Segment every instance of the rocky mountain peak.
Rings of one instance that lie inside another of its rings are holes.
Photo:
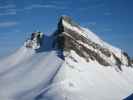
[[[60,52],[58,52],[60,57],[64,59],[70,54],[71,54],[71,51],[76,53],[79,57],[84,58],[86,62],[97,62],[102,65],[107,66],[118,66],[119,69],[122,70],[121,67],[123,65],[129,66],[133,66],[133,62],[128,54],[120,49],[113,46],[107,43],[101,39],[94,33],[91,31],[87,29],[82,27],[74,21],[71,17],[64,15],[62,16],[61,16],[58,23],[57,28],[53,36],[46,36],[41,32],[33,32],[31,35],[30,39],[27,40],[24,44],[26,48],[36,49],[34,50],[38,53],[39,52],[55,50],[55,49]]]
[[[60,20],[59,21],[57,29],[55,33],[56,38],[55,41],[56,41],[55,46],[64,53],[65,52],[69,53],[72,51],[73,51],[78,55],[86,60],[87,62],[92,61],[96,61],[100,64],[106,66],[112,66],[116,65],[121,71],[121,65],[125,65],[129,66],[131,62],[131,61],[127,53],[123,52],[121,52],[121,50],[114,47],[105,42],[97,36],[91,32],[90,34],[90,31],[85,31],[88,29],[85,29],[80,26],[68,16],[61,16]]]
[[[71,17],[64,15],[62,16],[61,16],[59,21],[58,24],[58,29],[62,31],[66,31],[66,27],[67,29],[69,26],[69,28],[73,26],[74,27],[80,28],[79,27],[79,26]]]
[[[60,18],[60,20],[64,20],[68,22],[71,22],[72,18],[71,17],[66,15],[62,15]]]

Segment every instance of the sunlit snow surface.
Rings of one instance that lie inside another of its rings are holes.
[[[88,63],[83,59],[77,55],[74,51],[71,51],[70,55],[67,57],[65,61],[61,60],[57,55],[55,50],[52,51],[40,53],[35,53],[35,51],[31,49],[27,49],[23,46],[22,48],[12,55],[5,59],[0,61],[0,100],[120,100],[131,94],[133,91],[133,70],[132,68],[128,68],[123,66],[123,72],[118,72],[114,69],[110,67],[106,67],[102,66],[95,62],[92,62]]]
[[[88,62],[83,58],[79,56],[72,49],[69,55],[63,60],[59,57],[58,52],[52,48],[53,40],[54,37],[46,37],[45,35],[44,40],[45,40],[43,46],[36,53],[35,50],[22,47],[9,57],[0,60],[0,100],[121,100],[126,98],[133,93],[133,67],[122,66],[122,71],[115,69],[119,67],[115,66],[110,66],[106,67],[101,65],[95,61],[90,60]],[[122,61],[125,66],[127,64],[127,59],[121,55],[121,50],[112,46],[107,43],[103,41],[97,36],[89,30],[81,27],[75,27],[64,21],[63,22],[64,27],[68,28],[85,37],[93,42],[98,44],[104,48],[108,48],[112,52],[120,59],[122,56]],[[93,51],[94,49],[81,41],[76,41],[80,43]],[[107,59],[107,56],[106,59],[108,61],[114,59]],[[104,58],[103,54],[100,56]]]
[[[57,57],[55,51],[48,52],[35,54],[35,52],[31,49],[27,49],[23,47],[19,51],[8,58],[0,62],[0,100],[31,100],[36,97],[39,93],[41,91],[47,87],[52,81],[52,80],[59,69],[62,63],[62,60]]]

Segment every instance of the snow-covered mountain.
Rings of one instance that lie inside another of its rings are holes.
[[[69,17],[67,16],[62,16],[59,21],[57,29],[52,36],[44,36],[43,43],[39,43],[39,48],[36,48],[34,44],[35,41],[30,40],[30,47],[23,46],[13,54],[5,58],[0,61],[0,100],[121,100],[133,93],[133,73],[132,62],[130,58],[127,53],[105,42],[101,39],[94,33],[89,30],[84,28],[80,26]],[[35,40],[38,41],[37,37],[35,37]]]
[[[106,66],[115,66],[119,67],[120,70],[122,70],[120,65],[131,66],[131,60],[127,53],[126,53],[121,50],[110,45],[102,40],[92,32],[89,30],[82,27],[81,27],[74,22],[70,17],[64,16],[63,17],[62,16],[58,25],[58,28],[56,32],[57,36],[57,44],[59,49],[63,49],[66,53],[67,52],[73,51],[81,57],[83,57],[87,62],[92,61],[96,61],[100,64]]]

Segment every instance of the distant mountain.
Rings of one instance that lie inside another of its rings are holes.
[[[31,37],[26,41],[22,47],[18,50],[9,56],[5,58],[0,60],[0,99],[3,100],[121,100],[127,98],[129,98],[128,96],[133,93],[133,62],[127,53],[122,51],[122,50],[111,45],[107,43],[101,39],[94,33],[88,29],[84,28],[79,25],[68,16],[61,16],[56,29],[52,36],[47,36],[41,32],[36,32],[32,33]]]

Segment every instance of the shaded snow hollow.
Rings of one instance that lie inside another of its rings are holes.
[[[121,71],[115,69],[116,65],[106,67],[100,64],[96,61],[91,60],[88,62],[82,57],[79,56],[74,50],[70,50],[70,52],[66,54],[65,59],[60,58],[59,53],[58,55],[58,50],[52,47],[54,41],[53,40],[54,37],[45,37],[43,46],[40,49],[36,51],[30,48],[27,48],[23,46],[12,55],[5,58],[0,61],[0,100],[121,100],[133,93],[133,68],[123,65],[121,66],[123,70]],[[115,55],[119,56],[121,50],[113,47],[110,45],[104,42],[98,37],[87,29],[81,28],[83,32],[79,32],[79,28],[73,28],[67,23],[63,23],[68,27],[73,29],[71,30],[77,31],[87,38],[91,37],[94,42],[100,43],[102,42],[106,48],[110,48],[111,51],[118,54]],[[96,40],[93,40],[93,36],[94,38]]]

